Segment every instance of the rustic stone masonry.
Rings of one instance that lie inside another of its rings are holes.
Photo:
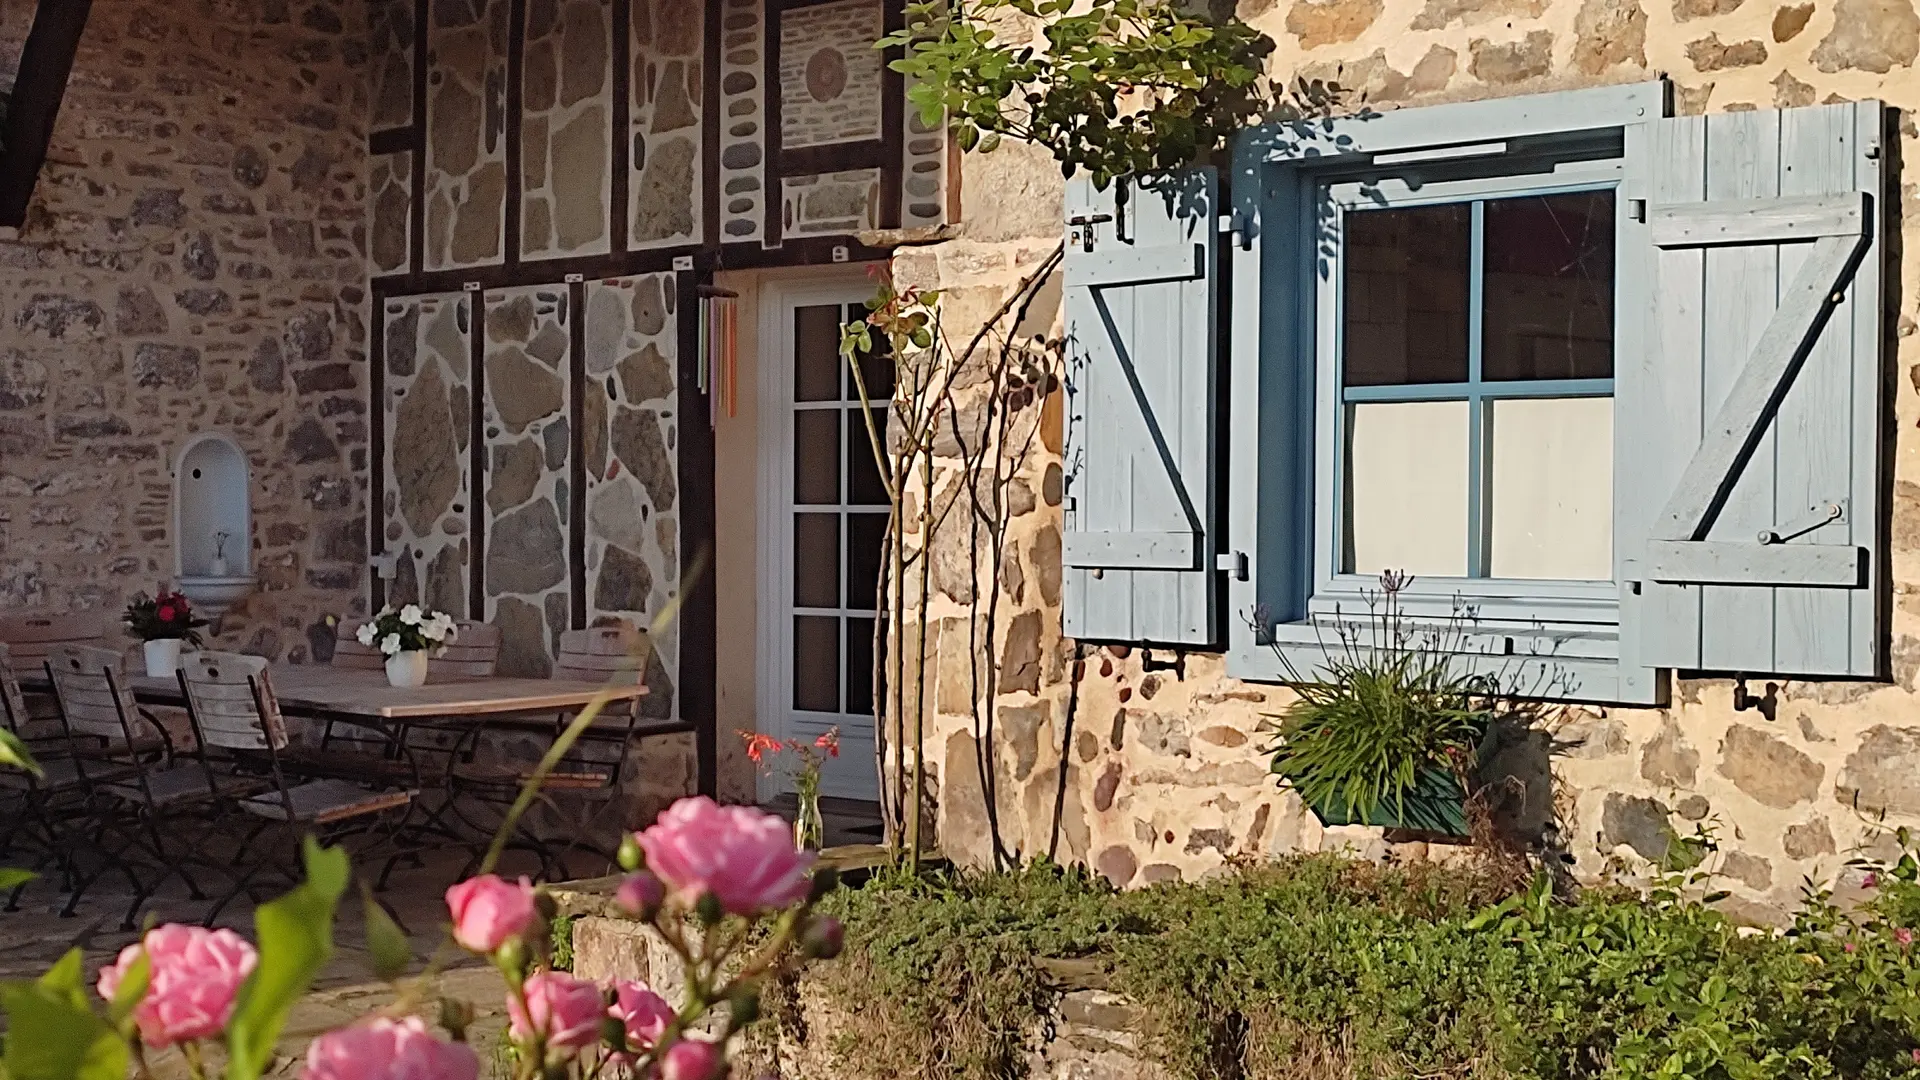
[[[1009,559],[995,582],[969,560],[962,513],[934,539],[928,692],[936,713],[923,747],[936,778],[943,853],[976,865],[992,859],[973,720],[969,623],[977,590],[999,589],[999,686],[993,760],[1000,832],[1010,850],[1084,861],[1120,885],[1202,876],[1234,857],[1345,846],[1383,855],[1379,830],[1327,830],[1267,773],[1259,725],[1286,705],[1283,689],[1228,679],[1221,657],[1113,647],[1080,649],[1060,635],[1061,468],[1058,398],[1042,402],[1041,442],[1010,488]],[[1729,681],[1680,682],[1670,709],[1576,709],[1553,721],[1554,752],[1539,738],[1502,750],[1502,765],[1531,780],[1512,808],[1539,827],[1553,820],[1580,876],[1594,878],[1616,854],[1658,858],[1676,829],[1713,828],[1723,849],[1712,861],[1737,916],[1768,923],[1794,904],[1804,876],[1828,878],[1859,851],[1885,855],[1892,841],[1883,825],[1920,822],[1920,441],[1920,362],[1913,283],[1920,272],[1920,186],[1900,174],[1893,317],[1896,371],[1893,515],[1893,684],[1786,682],[1769,713],[1734,710]],[[1920,17],[1910,0],[1804,3],[1737,0],[1241,0],[1239,13],[1278,42],[1273,71],[1339,83],[1350,105],[1384,108],[1670,77],[1682,114],[1881,98],[1897,108],[1902,160],[1920,153],[1912,110],[1920,106]],[[1054,244],[1062,232],[1059,169],[1043,152],[1009,146],[966,157],[962,220],[943,243],[897,251],[893,268],[903,284],[944,289],[948,334],[962,341]],[[958,484],[950,435],[932,488],[938,506]],[[960,429],[978,428],[984,385],[962,387]],[[1049,287],[1023,333],[1044,332],[1058,301]]]
[[[1048,985],[1057,992],[1051,1012],[1032,1028],[1027,1039],[1026,1074],[1034,1080],[1162,1080],[1172,1074],[1152,1059],[1146,1047],[1144,1019],[1128,999],[1109,990],[1103,965],[1093,960],[1040,960]],[[681,962],[652,927],[608,913],[607,896],[614,878],[573,883],[554,892],[561,911],[572,917],[573,974],[596,980],[633,979],[644,981],[678,1007],[684,1002],[685,984]],[[857,1074],[847,1061],[852,1033],[845,1009],[802,975],[795,1003],[801,1022],[772,1037],[773,1025],[762,1025],[751,1038],[736,1037],[733,1048],[736,1074],[811,1078]]]
[[[27,223],[0,246],[0,608],[94,609],[112,616],[127,595],[173,575],[170,461],[185,438],[204,430],[228,431],[246,448],[252,472],[256,593],[225,619],[216,643],[300,662],[329,654],[333,631],[326,618],[354,613],[364,602],[367,418],[364,323],[367,76],[364,67],[364,5],[346,0],[217,0],[188,4],[117,1],[94,4]],[[0,8],[0,68],[8,82],[34,10],[31,3]]]

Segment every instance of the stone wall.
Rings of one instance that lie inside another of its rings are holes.
[[[174,576],[169,463],[187,436],[211,429],[234,435],[251,464],[257,592],[224,621],[217,643],[300,662],[332,639],[326,616],[350,614],[363,603],[367,442],[364,336],[366,118],[364,5],[343,0],[215,0],[187,5],[119,0],[94,4],[27,222],[0,247],[0,609],[99,610],[111,619],[126,596]],[[0,7],[0,70],[9,84],[34,10],[30,3]]]
[[[984,588],[999,589],[999,673],[993,776],[1001,835],[1012,850],[1085,861],[1117,883],[1137,885],[1203,875],[1237,856],[1348,845],[1383,851],[1374,830],[1327,830],[1267,773],[1258,726],[1286,703],[1284,690],[1227,679],[1219,656],[1152,654],[1121,647],[1082,649],[1060,636],[1060,442],[1057,398],[1038,403],[1041,438],[1009,490],[1008,563],[992,582],[966,556],[966,527],[945,528],[934,544],[932,702],[938,716],[924,745],[937,785],[943,850],[975,864],[991,858],[972,710],[969,621],[985,615]],[[1920,684],[1920,440],[1920,346],[1914,341],[1920,188],[1899,178],[1900,265],[1889,269],[1897,312],[1893,524],[1893,684],[1786,682],[1770,714],[1734,710],[1728,681],[1680,682],[1670,709],[1574,709],[1554,720],[1552,753],[1537,739],[1502,751],[1514,772],[1535,775],[1514,808],[1538,824],[1553,820],[1581,875],[1598,876],[1614,855],[1660,856],[1674,828],[1710,825],[1724,848],[1713,860],[1739,915],[1766,922],[1794,903],[1803,875],[1826,878],[1859,850],[1886,851],[1888,825],[1920,822]],[[1273,71],[1340,83],[1351,107],[1387,108],[1670,77],[1682,114],[1879,98],[1905,111],[1920,107],[1920,17],[1910,0],[1842,0],[1824,4],[1733,0],[1242,0],[1239,13],[1278,42]],[[948,242],[898,251],[893,265],[903,283],[945,289],[949,331],[963,338],[1056,242],[1062,227],[1058,167],[1033,149],[1011,146],[965,159],[963,219]],[[1911,112],[1899,114],[1903,159],[1920,149]],[[989,387],[963,387],[961,421],[976,412]],[[956,482],[950,455],[932,485],[937,497]],[[1041,304],[1056,309],[1058,289],[1048,289]]]

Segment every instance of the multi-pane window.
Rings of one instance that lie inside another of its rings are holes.
[[[863,306],[830,304],[794,308],[792,534],[792,707],[798,714],[818,714],[821,727],[838,724],[840,715],[871,715],[877,581],[889,505],[861,412],[860,389],[838,351],[840,325],[866,315]],[[875,423],[885,431],[885,404],[893,392],[893,364],[887,355],[873,354],[862,358],[862,372]]]
[[[1611,188],[1436,201],[1382,200],[1374,184],[1344,183],[1325,187],[1338,229],[1337,266],[1323,281],[1338,311],[1333,376],[1338,395],[1335,461],[1340,507],[1336,522],[1335,573],[1368,575],[1392,568],[1427,578],[1609,580],[1613,577],[1612,524],[1615,195]]]

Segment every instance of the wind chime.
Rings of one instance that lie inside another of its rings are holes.
[[[710,425],[715,426],[723,412],[730,419],[737,415],[738,391],[737,364],[738,292],[703,284],[698,289],[700,305],[698,350],[700,358],[698,390],[708,397]]]

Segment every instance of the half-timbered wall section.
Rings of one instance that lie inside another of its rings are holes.
[[[878,255],[861,234],[941,225],[953,216],[949,140],[906,108],[903,82],[872,44],[900,20],[898,0],[372,0],[370,17],[372,100],[369,253],[377,290],[387,295],[453,289],[476,277],[488,286],[562,283],[570,271],[592,279],[673,269],[675,257],[694,256],[698,270],[818,262]]]
[[[951,217],[948,140],[908,115],[902,83],[872,44],[899,20],[899,0],[373,0],[369,9],[370,122],[367,251],[379,341],[375,548],[396,557],[396,577],[376,587],[375,600],[414,598],[503,628],[503,672],[544,675],[562,630],[620,617],[645,628],[671,607],[692,567],[711,552],[711,436],[690,309],[715,269],[857,260],[883,255],[873,231],[937,226]],[[645,710],[652,718],[700,718],[679,692],[683,648],[711,665],[710,619],[695,601],[655,633]]]

